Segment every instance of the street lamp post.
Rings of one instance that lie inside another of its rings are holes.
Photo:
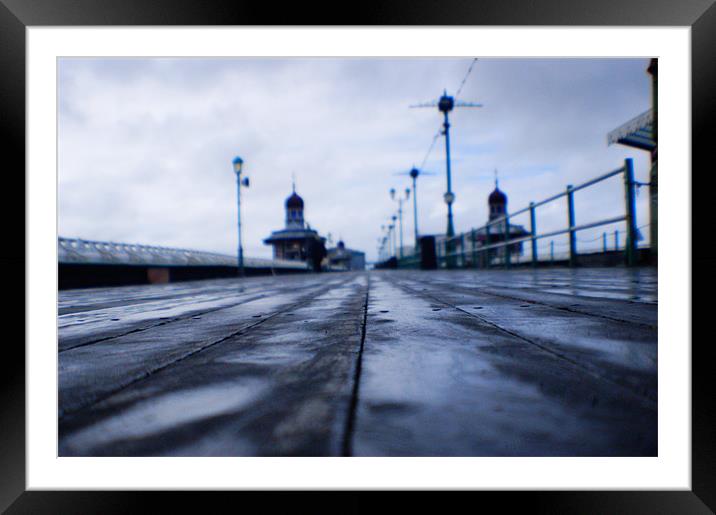
[[[401,222],[401,259],[403,256],[402,235],[402,199],[400,204]],[[405,199],[403,199],[407,202],[410,197],[410,188],[407,188],[403,191],[405,191]]]
[[[455,262],[450,255],[453,244],[452,239],[455,235],[452,209],[452,205],[455,200],[455,195],[452,191],[449,128],[449,112],[456,107],[482,107],[481,104],[470,103],[461,101],[456,101],[454,97],[449,96],[445,90],[443,94],[438,100],[437,103],[433,102],[415,105],[410,107],[433,107],[437,104],[438,110],[443,113],[444,119],[442,133],[445,137],[446,162],[447,190],[444,197],[448,209],[446,237],[446,249],[447,259],[446,264],[448,268],[452,268]]]
[[[402,259],[402,249],[403,245],[402,234],[402,201],[403,200],[399,199],[399,204],[398,215],[400,235],[400,246],[399,251],[395,253],[397,258],[399,253]],[[395,195],[396,191],[393,187],[389,191],[392,200],[395,200]],[[396,217],[394,215],[392,218],[395,225]]]
[[[386,246],[387,240],[386,231],[386,227],[383,223],[383,225],[381,225],[382,241],[382,247],[381,245],[382,251],[383,259],[387,259],[386,256]]]
[[[241,216],[241,186],[249,187],[249,181],[248,176],[242,179],[241,176],[243,165],[243,160],[238,156],[233,159],[232,162],[237,181],[237,190],[238,234],[238,269],[240,278],[245,276],[242,241]]]
[[[397,218],[396,215],[392,215],[391,219],[393,223],[389,226],[392,232],[393,254],[396,258],[398,253],[397,250],[396,238],[395,229],[395,223]]]
[[[417,208],[417,201],[416,184],[416,180],[420,173],[417,168],[413,167],[410,171],[409,174],[412,179],[413,191],[413,197],[414,219],[414,229],[415,247],[418,248],[418,231]]]
[[[405,193],[405,199],[401,198],[398,198],[399,209],[398,210],[399,232],[399,241],[400,245],[399,250],[399,256],[402,260],[403,256],[403,237],[402,214],[402,204],[403,200],[408,200],[410,195],[410,189],[406,188]],[[391,187],[390,192],[391,199],[395,200],[395,196],[396,190]],[[395,220],[395,217],[392,218]]]
[[[443,131],[445,138],[446,161],[447,191],[445,195],[445,200],[448,207],[448,215],[446,236],[449,238],[454,236],[454,231],[452,207],[454,200],[454,195],[451,189],[451,169],[450,152],[449,125],[448,113],[454,108],[454,99],[446,93],[439,99],[438,106],[439,110],[444,114]]]

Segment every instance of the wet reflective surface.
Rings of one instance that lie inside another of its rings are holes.
[[[151,286],[62,291],[59,302],[59,454],[94,456],[333,456],[648,456],[657,455],[657,270],[612,268],[491,271],[393,271],[232,279]]]

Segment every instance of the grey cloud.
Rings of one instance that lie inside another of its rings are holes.
[[[291,173],[296,172],[299,193],[305,198],[307,220],[323,234],[342,235],[348,245],[367,251],[372,259],[380,229],[394,209],[387,192],[390,187],[405,188],[410,180],[392,174],[420,163],[442,119],[435,109],[407,109],[410,104],[436,98],[444,88],[453,93],[469,64],[469,59],[64,59],[60,61],[59,161],[60,233],[69,236],[172,245],[230,253],[236,253],[236,187],[230,163],[236,153],[242,156],[253,185],[241,195],[246,254],[267,257],[271,251],[260,241],[283,223],[283,199],[290,193]],[[500,187],[509,194],[511,207],[519,207],[620,165],[625,156],[635,157],[639,178],[646,179],[647,155],[622,147],[606,147],[606,132],[649,107],[649,86],[645,59],[569,60],[486,59],[478,61],[461,97],[486,104],[483,109],[455,111],[452,120],[456,222],[459,231],[482,224],[487,216],[486,198],[492,188],[492,169],[500,169]],[[442,175],[419,179],[420,232],[441,232],[445,224],[443,139],[439,139],[425,167]],[[610,215],[624,204],[616,186],[578,203],[578,216]],[[542,228],[565,223],[560,209],[544,210],[539,223]],[[412,211],[406,210],[404,236],[412,234]],[[646,195],[639,195],[639,216],[645,221]]]

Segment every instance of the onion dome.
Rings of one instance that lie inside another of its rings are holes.
[[[489,204],[503,204],[503,205],[507,203],[507,196],[500,190],[496,187],[494,191],[489,195],[488,200]]]
[[[298,195],[294,192],[286,200],[285,204],[287,209],[304,209],[304,204],[303,199]]]

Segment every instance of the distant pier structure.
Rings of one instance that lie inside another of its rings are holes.
[[[504,220],[498,221],[492,225],[483,227],[475,231],[473,236],[479,246],[485,246],[508,240],[523,238],[531,234],[521,225],[514,224]],[[489,211],[488,222],[492,222],[504,218],[507,213],[508,196],[499,188],[497,177],[495,179],[495,188],[488,197],[488,207]],[[504,259],[507,247],[500,247],[488,251],[483,255],[483,259],[491,260],[495,258]],[[523,241],[518,241],[509,246],[509,251],[512,256],[521,256],[523,253]]]
[[[454,252],[465,252],[474,247],[469,242],[474,239],[477,248],[492,245],[509,240],[518,240],[512,244],[488,249],[480,254],[479,258],[484,266],[495,260],[504,260],[507,246],[511,256],[522,256],[524,251],[523,244],[525,238],[531,234],[524,226],[512,223],[503,218],[507,215],[508,195],[500,189],[496,177],[494,190],[488,196],[488,224],[467,234],[466,241],[458,240],[455,244]],[[445,234],[435,234],[434,238],[438,256],[444,257],[446,247],[445,242],[447,238]]]
[[[273,259],[308,262],[315,271],[320,270],[322,260],[326,257],[325,238],[321,236],[304,221],[304,200],[296,193],[294,184],[292,194],[285,200],[285,228],[273,231],[269,237],[265,239],[264,243],[273,247]]]
[[[344,242],[340,240],[335,248],[328,249],[328,267],[343,270],[364,270],[366,264],[365,253],[357,250],[346,247]]]

